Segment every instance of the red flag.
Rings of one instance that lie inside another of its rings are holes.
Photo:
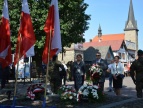
[[[50,58],[51,58],[56,54],[58,54],[61,50],[62,49],[61,44],[60,26],[59,17],[58,4],[58,0],[52,0],[48,15],[48,17],[47,17],[45,25],[44,30],[46,33],[46,39],[43,53],[42,58],[43,63],[45,63],[45,65],[48,61],[48,51],[50,51]]]
[[[12,63],[11,48],[10,33],[10,27],[9,20],[8,5],[7,0],[5,0],[4,3],[3,11],[2,16],[2,18],[0,26],[0,35],[1,33],[0,38],[0,63],[1,63],[3,68],[6,68],[4,67],[8,66]]]
[[[23,0],[22,5],[21,20],[20,25],[20,29],[18,35],[16,50],[16,52],[14,60],[14,64],[16,65],[17,63],[21,58],[33,56],[35,55],[34,50],[34,45],[36,41],[34,32],[32,22],[30,15],[28,4],[27,0]]]

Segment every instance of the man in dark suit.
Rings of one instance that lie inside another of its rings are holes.
[[[134,61],[133,62],[130,68],[130,74],[132,79],[136,86],[137,96],[138,98],[142,98],[143,83],[143,51],[142,50],[138,50],[138,59],[137,59]]]
[[[92,64],[97,64],[102,68],[103,72],[99,81],[98,84],[99,85],[102,92],[104,91],[104,86],[105,78],[105,74],[108,67],[107,62],[103,59],[101,58],[101,54],[102,53],[98,52],[96,54],[96,58],[93,62],[92,60]],[[94,84],[94,83],[93,82],[93,84]]]

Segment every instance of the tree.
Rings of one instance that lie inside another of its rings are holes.
[[[69,47],[72,43],[83,42],[84,42],[83,34],[88,28],[88,22],[86,21],[90,20],[90,16],[84,13],[88,6],[85,2],[84,4],[84,0],[59,0],[59,5],[60,21],[61,29],[62,45],[63,47],[67,46]],[[28,0],[30,11],[31,16],[33,23],[34,30],[36,37],[37,42],[36,43],[35,48],[36,58],[39,57],[41,58],[42,53],[45,40],[45,33],[43,30],[43,29],[48,12],[50,1],[51,0]],[[12,43],[12,47],[13,53],[15,48],[17,39],[18,31],[20,23],[21,5],[21,0],[8,0],[9,8],[10,19],[11,31]],[[3,1],[1,1],[0,4],[0,13],[2,13]]]

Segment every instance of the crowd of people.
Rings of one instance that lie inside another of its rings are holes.
[[[62,84],[66,86],[66,82],[70,81],[74,81],[74,86],[77,92],[82,85],[83,85],[85,80],[90,78],[91,74],[89,71],[90,66],[94,64],[98,65],[103,71],[100,78],[98,82],[93,82],[93,85],[97,85],[99,86],[101,91],[104,92],[104,86],[106,75],[106,73],[108,73],[109,81],[109,92],[110,92],[114,91],[117,96],[121,95],[121,90],[123,83],[123,81],[124,77],[130,75],[133,81],[136,86],[137,96],[138,98],[142,98],[143,80],[143,52],[142,50],[138,50],[138,58],[134,61],[132,63],[130,68],[120,62],[120,58],[119,56],[115,56],[113,60],[112,59],[110,64],[107,64],[106,60],[105,60],[101,58],[101,54],[102,53],[98,52],[95,54],[96,58],[97,59],[93,60],[91,64],[85,64],[80,53],[76,55],[76,59],[73,63],[73,61],[69,61],[66,65],[64,61],[61,61],[63,62],[58,61],[57,56],[56,54],[49,63],[48,74],[48,78],[50,82],[51,87],[51,91],[54,93],[58,93],[58,89]],[[0,64],[0,74],[1,84],[1,88],[4,88],[6,83],[8,83],[8,80],[10,75],[8,74],[13,73],[14,75],[15,70],[13,64],[11,67],[7,67],[4,69],[3,70]],[[45,75],[47,73],[45,72],[46,66],[44,65],[42,65],[43,70],[42,71],[43,75]]]
[[[106,76],[106,73],[109,73],[109,92],[115,91],[115,95],[120,96],[121,94],[121,89],[123,85],[123,81],[124,77],[131,76],[131,77],[136,85],[137,97],[140,98],[142,97],[143,81],[143,52],[142,50],[138,50],[137,54],[138,58],[131,64],[131,67],[128,67],[127,63],[125,66],[120,60],[120,58],[119,56],[115,56],[113,60],[112,59],[110,64],[107,64],[106,60],[102,59],[101,57],[101,53],[99,52],[96,53],[96,59],[91,62],[93,63],[89,65],[86,65],[82,60],[82,55],[80,54],[79,53],[76,57],[76,61],[74,62],[70,62],[70,66],[68,62],[67,67],[71,67],[70,68],[70,71],[69,68],[66,69],[66,77],[64,77],[70,81],[70,80],[74,81],[74,86],[76,90],[77,91],[84,83],[84,81],[88,78],[86,78],[89,73],[89,69],[92,64],[97,64],[100,66],[103,71],[99,81],[95,84],[93,81],[93,85],[97,85],[99,86],[101,91],[104,92],[104,84]],[[88,70],[87,68],[88,66]]]

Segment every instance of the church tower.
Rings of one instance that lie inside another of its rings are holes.
[[[130,4],[129,9],[128,18],[126,22],[124,31],[125,33],[125,41],[128,49],[133,50],[136,52],[137,52],[138,48],[138,30],[139,32],[137,25],[137,21],[135,20],[133,7],[132,0],[130,0]]]
[[[101,39],[102,33],[102,32],[100,24],[99,23],[98,34],[98,38],[100,43],[102,39],[102,37]]]

